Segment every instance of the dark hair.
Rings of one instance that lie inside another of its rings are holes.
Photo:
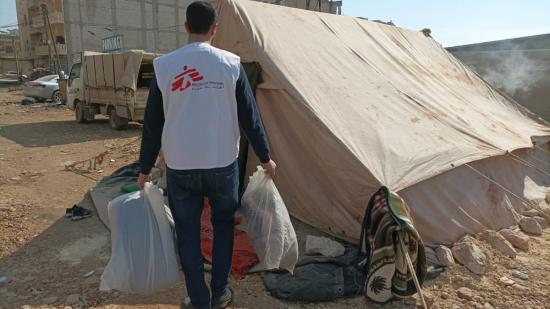
[[[188,6],[186,12],[186,17],[190,32],[196,34],[207,34],[211,27],[217,20],[217,18],[215,10],[211,4],[207,2],[203,1],[195,1]]]

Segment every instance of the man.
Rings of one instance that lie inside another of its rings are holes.
[[[138,182],[141,187],[150,179],[149,173],[162,145],[167,171],[167,188],[170,207],[174,217],[179,247],[179,253],[185,277],[190,303],[184,303],[181,308],[224,308],[231,303],[234,294],[227,283],[231,265],[234,228],[234,214],[238,207],[238,173],[237,160],[240,135],[239,123],[267,173],[274,177],[276,165],[270,158],[268,145],[263,127],[249,83],[238,56],[209,45],[216,32],[216,12],[208,2],[196,1],[187,7],[185,27],[189,35],[187,45],[154,60],[155,78],[151,84],[145,115],[140,157],[141,171]],[[211,205],[214,232],[211,280],[211,295],[204,278],[203,259],[200,248],[200,220],[204,197],[208,197]]]

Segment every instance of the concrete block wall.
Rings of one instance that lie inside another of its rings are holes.
[[[160,53],[166,53],[173,50],[186,43],[187,37],[184,27],[186,8],[193,0],[63,0],[63,4],[67,47],[67,55],[69,66],[73,63],[80,60],[80,51],[102,51],[102,38],[116,34],[123,35],[123,48],[128,49],[142,49],[149,52]],[[256,0],[264,2],[275,3],[282,5],[301,8],[307,8],[306,3],[310,4],[309,9],[318,9],[316,0]],[[337,9],[336,1],[331,5],[328,0],[322,0],[322,11],[335,13]]]
[[[11,58],[0,58],[0,73],[4,73],[8,71],[16,71],[17,65],[15,59]],[[19,65],[20,71],[24,74],[26,74],[32,70],[33,66],[33,62],[30,60],[24,60],[20,59],[19,61]]]
[[[117,34],[123,35],[123,48],[128,49],[142,49],[150,52],[165,53],[175,49],[186,42],[187,36],[184,29],[185,11],[187,6],[193,0],[64,0],[65,29],[67,41],[68,62],[72,63],[79,60],[78,54],[82,51],[102,51],[102,38]]]

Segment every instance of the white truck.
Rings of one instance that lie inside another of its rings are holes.
[[[153,60],[158,54],[147,53],[141,50],[131,50],[119,53],[108,53],[82,52],[80,63],[76,63],[71,67],[67,89],[67,104],[69,108],[75,111],[75,119],[82,124],[93,119],[98,114],[109,116],[109,124],[112,129],[119,130],[124,128],[129,121],[142,122],[150,83],[154,77]]]

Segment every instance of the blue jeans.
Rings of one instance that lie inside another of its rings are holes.
[[[238,206],[238,166],[236,161],[227,167],[210,169],[184,170],[173,170],[167,167],[167,188],[170,207],[174,219],[179,248],[179,254],[185,277],[187,291],[193,305],[201,309],[210,307],[210,293],[204,278],[203,258],[201,253],[200,242],[201,218],[204,197],[208,197],[211,206],[212,222],[214,232],[211,286],[213,297],[220,296],[228,286],[228,278],[232,261],[234,226],[234,216]]]

